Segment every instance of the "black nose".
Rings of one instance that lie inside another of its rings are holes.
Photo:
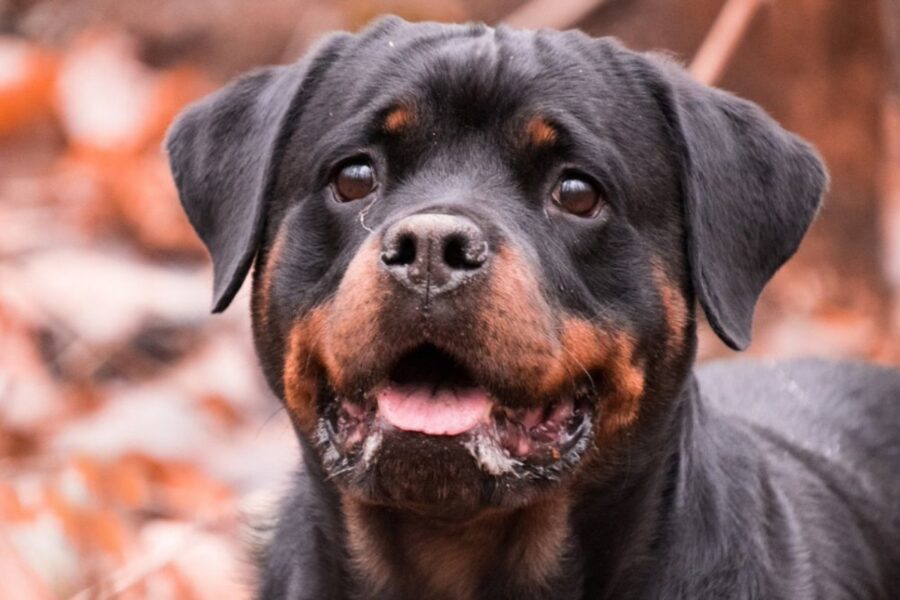
[[[400,283],[424,296],[429,297],[451,290],[470,280],[485,264],[489,257],[488,245],[483,231],[472,221],[466,217],[443,214],[426,213],[406,217],[388,228],[383,237],[381,259],[384,266]]]

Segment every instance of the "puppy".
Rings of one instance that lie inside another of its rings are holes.
[[[696,83],[670,61],[575,32],[521,31],[477,25],[410,24],[390,17],[357,34],[335,33],[298,63],[253,72],[187,109],[171,128],[166,146],[184,210],[213,257],[215,313],[226,309],[254,262],[252,304],[254,342],[266,379],[291,414],[305,464],[283,506],[273,543],[263,552],[260,599],[488,599],[725,598],[900,598],[900,374],[867,365],[814,362],[718,364],[695,372],[697,301],[720,339],[737,351],[748,346],[755,302],[770,277],[795,251],[817,210],[828,177],[813,148],[780,128],[755,105]]]

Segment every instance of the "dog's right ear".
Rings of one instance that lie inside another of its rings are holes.
[[[266,68],[244,76],[222,89],[188,107],[171,126],[165,144],[180,199],[189,220],[211,255],[214,273],[213,312],[221,312],[228,306],[246,277],[255,256],[265,223],[266,202],[274,185],[274,174],[282,148],[291,129],[323,68],[318,67],[331,63],[349,35],[333,37],[302,61],[292,65]]]

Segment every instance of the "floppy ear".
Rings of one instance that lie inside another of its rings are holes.
[[[785,131],[756,105],[691,80],[683,70],[673,65],[663,64],[667,89],[663,103],[681,158],[681,174],[689,259],[694,289],[712,327],[721,339],[734,350],[743,350],[750,342],[753,312],[760,293],[773,274],[793,255],[817,211],[827,180],[825,167],[813,148],[801,139]]]
[[[215,93],[193,104],[184,111],[170,128],[165,144],[180,199],[190,221],[211,255],[214,271],[213,312],[220,312],[227,308],[249,271],[264,227],[266,202],[274,185],[274,173],[282,148],[291,130],[289,125],[299,114],[313,84],[315,66],[330,63],[344,37],[334,36],[316,52],[297,64],[263,69],[244,76]]]

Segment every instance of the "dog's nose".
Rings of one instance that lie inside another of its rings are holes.
[[[425,213],[406,217],[388,228],[383,237],[381,259],[384,266],[400,283],[422,295],[428,297],[452,290],[469,280],[484,266],[489,257],[489,249],[485,234],[472,220],[462,216],[443,214]]]

